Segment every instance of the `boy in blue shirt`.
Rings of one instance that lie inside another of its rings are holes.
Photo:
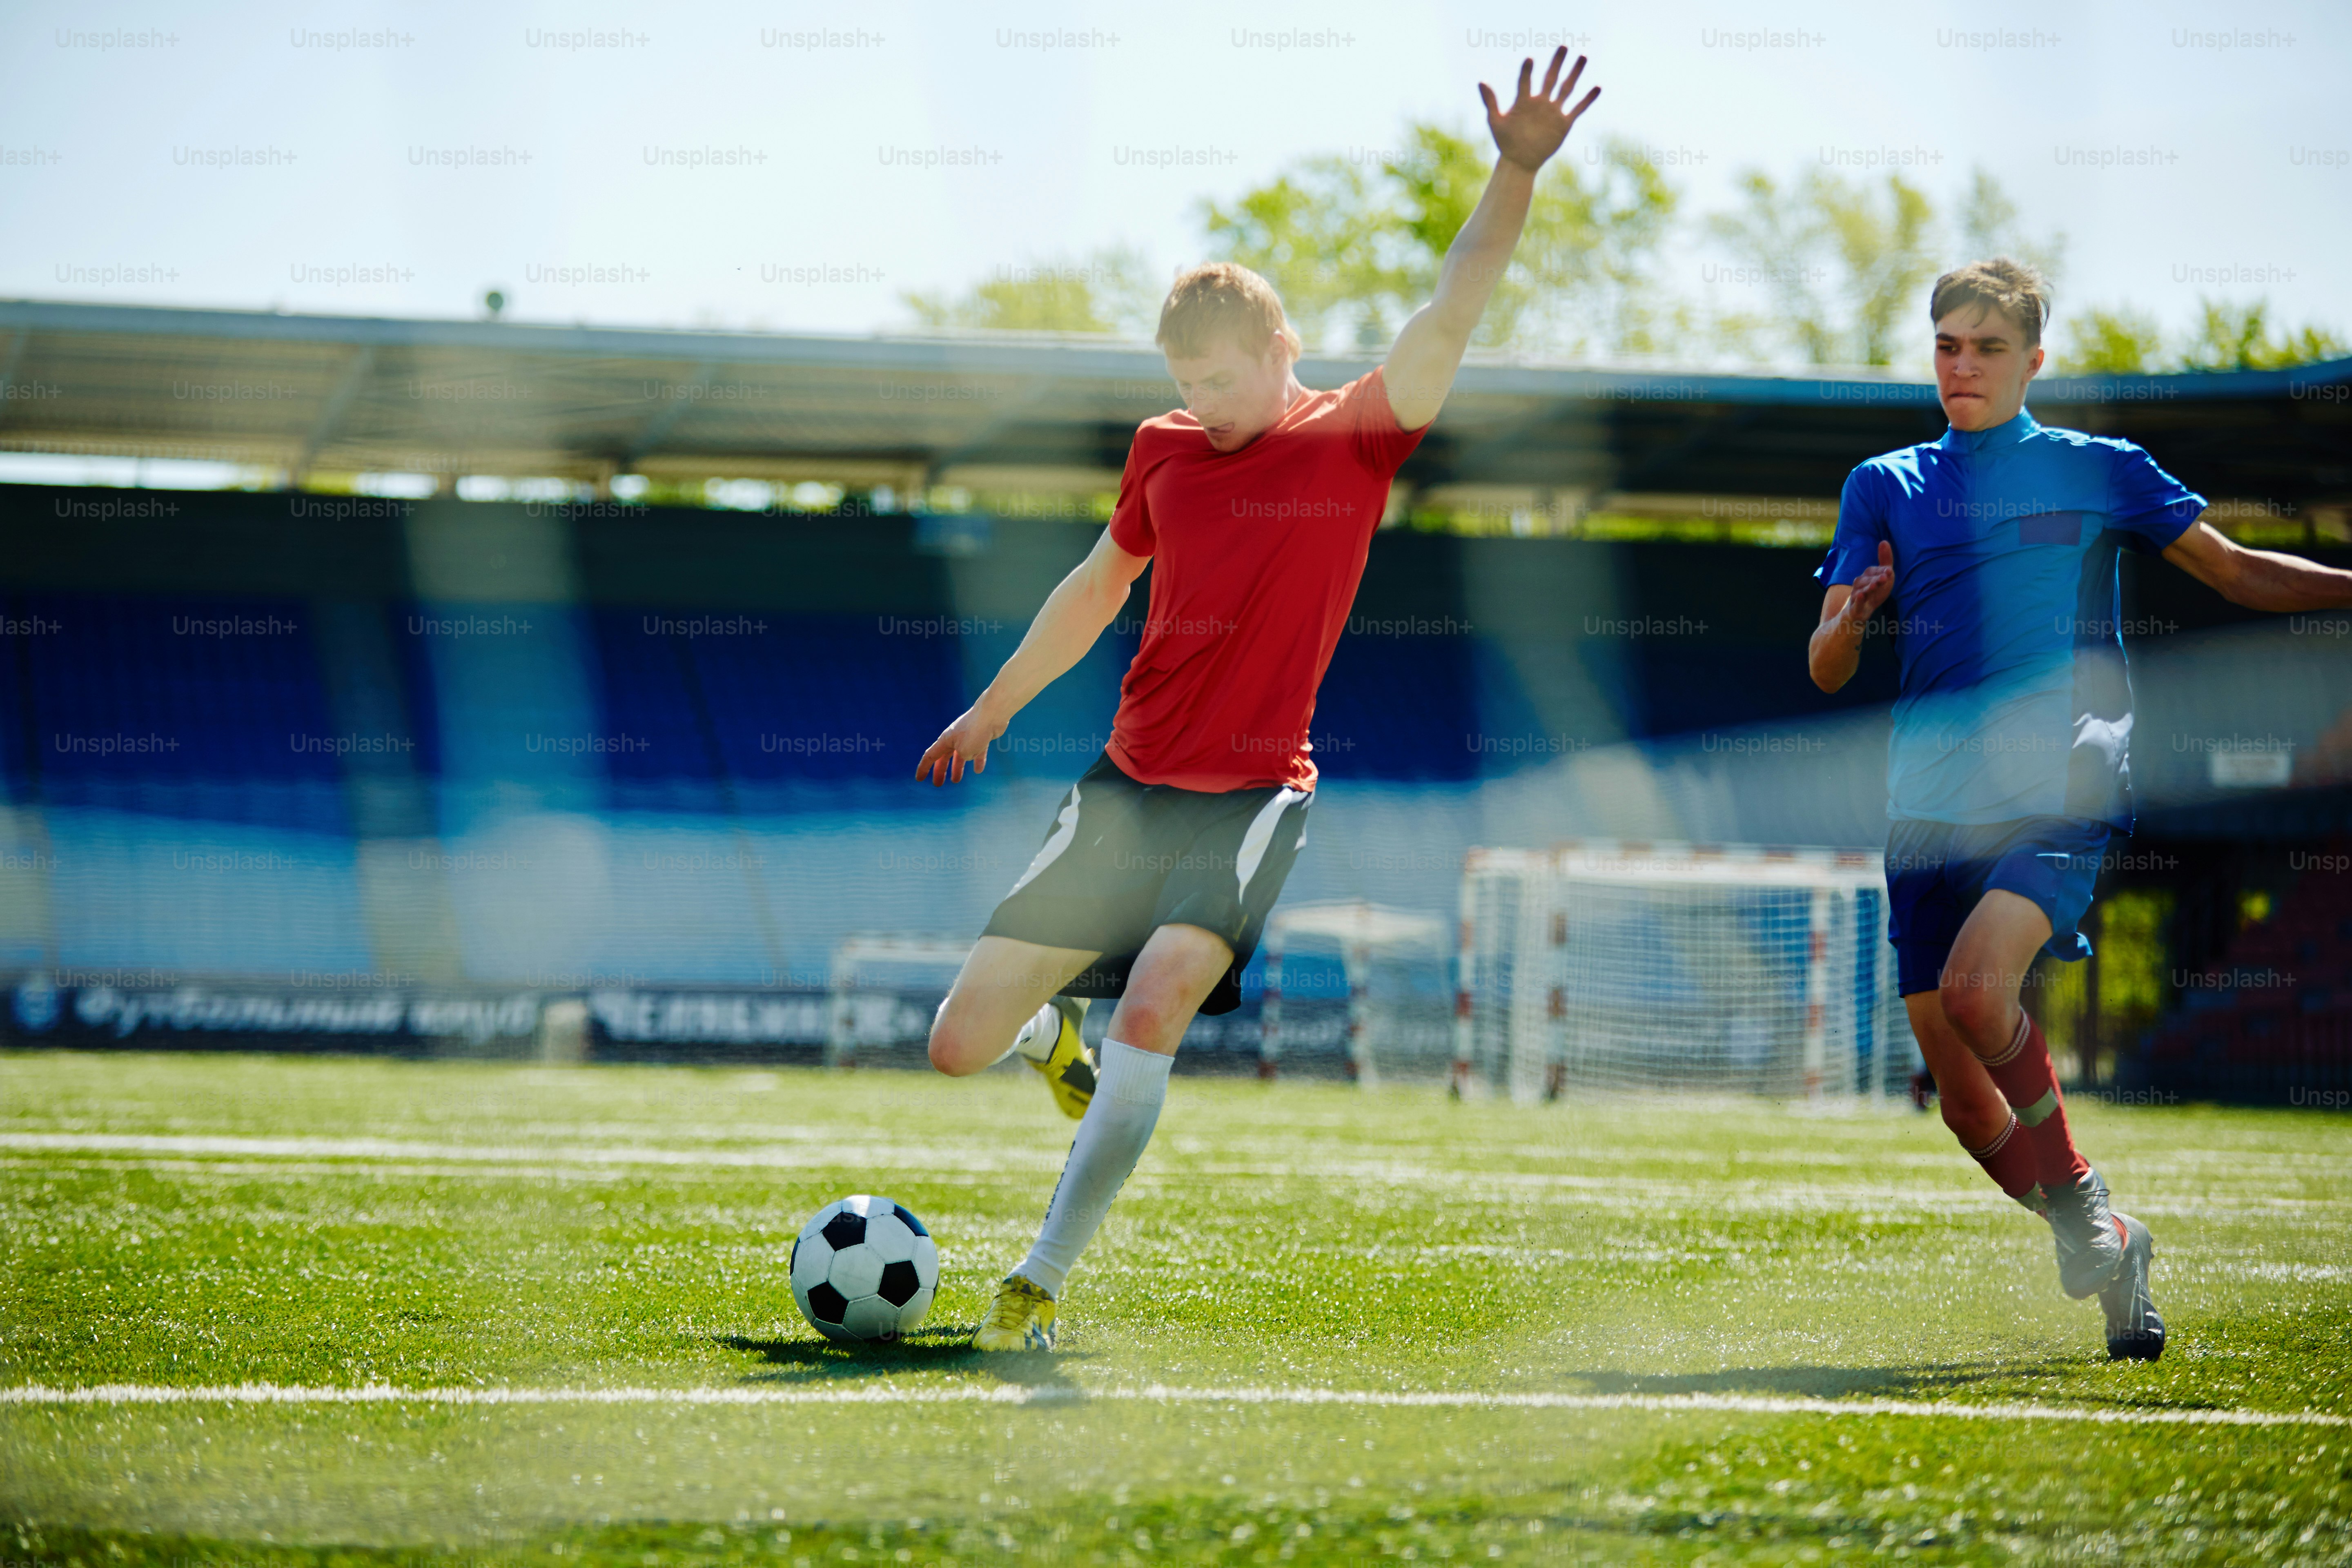
[[[1871,458],[1847,479],[1832,546],[1816,575],[1827,590],[1808,659],[1815,684],[1834,692],[1854,674],[1867,622],[1892,602],[1902,674],[1889,753],[1888,905],[1901,992],[1951,1131],[2001,1189],[2051,1223],[2064,1291],[2102,1300],[2111,1358],[2157,1359],[2165,1333],[2147,1290],[2153,1240],[2141,1222],[2110,1209],[2106,1185],[2074,1147],[2046,1044],[2017,996],[2037,952],[2074,962],[2091,951],[2079,932],[2110,833],[2131,831],[2131,694],[2119,625],[2118,551],[2158,553],[2238,605],[2273,612],[2352,606],[2352,574],[2237,545],[2200,520],[2206,505],[2132,442],[2042,426],[2022,408],[2028,384],[2042,366],[2048,289],[2033,268],[1999,258],[1938,278],[1930,297],[1938,394],[1950,427],[1941,439]]]

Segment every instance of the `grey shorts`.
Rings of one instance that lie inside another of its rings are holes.
[[[1213,793],[1139,784],[1104,755],[1067,792],[1034,860],[994,911],[985,933],[1047,946],[1099,951],[1101,957],[1064,989],[1076,996],[1115,997],[1123,994],[1130,967],[1155,930],[1168,923],[1209,930],[1234,948],[1234,961],[1200,1010],[1208,1015],[1228,1014],[1241,1004],[1240,978],[1302,845],[1312,791],[1271,787]]]

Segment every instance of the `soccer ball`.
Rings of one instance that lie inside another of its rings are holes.
[[[919,1326],[929,1310],[938,1281],[938,1248],[925,1226],[911,1212],[885,1196],[853,1195],[824,1205],[802,1227],[793,1248],[789,1274],[796,1303],[808,1322],[829,1339],[843,1342],[891,1342]]]

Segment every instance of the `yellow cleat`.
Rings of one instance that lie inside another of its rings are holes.
[[[1072,1120],[1083,1119],[1096,1088],[1096,1058],[1080,1038],[1081,1005],[1071,998],[1056,995],[1050,1002],[1060,1017],[1059,1032],[1049,1053],[1042,1059],[1024,1049],[1024,1059],[1045,1078],[1058,1109]]]
[[[1055,1304],[1053,1297],[1023,1276],[1016,1274],[1006,1277],[972,1338],[972,1349],[984,1352],[1050,1352],[1054,1347],[1055,1333]]]

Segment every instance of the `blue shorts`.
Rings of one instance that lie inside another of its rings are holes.
[[[2091,945],[2076,928],[2089,907],[2111,829],[2104,822],[2060,816],[2042,816],[1997,824],[1963,825],[1901,818],[1892,824],[1886,858],[1890,939],[1898,952],[1898,990],[1904,996],[1938,989],[1943,969],[1965,921],[1986,892],[1998,888],[2029,900],[2048,916],[2053,932],[2042,951],[2068,963],[2091,956]]]

